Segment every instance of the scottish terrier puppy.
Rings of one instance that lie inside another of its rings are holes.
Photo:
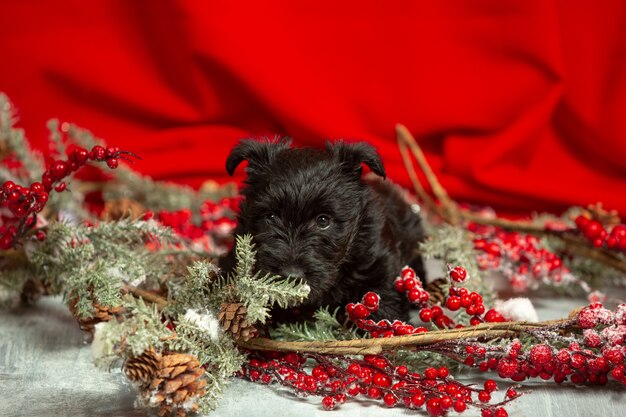
[[[310,286],[311,291],[303,307],[310,310],[323,306],[336,307],[359,301],[367,291],[374,291],[381,296],[379,311],[373,318],[408,319],[409,305],[404,296],[395,291],[393,282],[405,264],[412,264],[419,276],[423,277],[422,261],[416,250],[423,236],[420,218],[406,202],[397,188],[385,180],[385,171],[380,157],[373,147],[365,143],[327,143],[325,150],[309,148],[291,148],[289,140],[262,141],[242,140],[231,152],[226,162],[227,172],[232,175],[239,164],[247,160],[247,173],[236,234],[252,234],[257,250],[256,266],[259,270],[287,277],[301,278]],[[234,266],[234,251],[220,261],[221,268],[229,272]],[[362,164],[366,164],[375,175],[362,176]]]

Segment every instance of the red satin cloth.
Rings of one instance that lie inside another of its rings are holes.
[[[205,179],[229,180],[224,169],[226,155],[239,138],[267,134],[290,134],[298,145],[320,145],[325,138],[361,139],[379,147],[390,177],[408,187],[409,183],[395,140],[394,124],[402,122],[415,134],[444,186],[458,200],[491,205],[506,212],[559,211],[570,205],[600,201],[626,215],[626,1],[530,1],[365,1],[154,1],[101,0],[25,1],[0,0],[0,91],[6,92],[20,110],[19,119],[31,141],[42,148],[46,140],[45,120],[54,117],[80,124],[112,144],[134,151],[143,157],[137,169],[154,177],[199,185]]]

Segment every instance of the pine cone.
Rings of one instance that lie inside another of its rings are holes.
[[[247,308],[241,303],[225,303],[220,306],[221,307],[217,317],[225,332],[230,332],[235,340],[240,340],[247,341],[258,335],[258,330],[247,321]]]
[[[145,207],[136,201],[126,198],[122,198],[117,200],[111,200],[106,202],[101,217],[105,220],[119,220],[123,218],[137,219],[143,215],[146,211]]]
[[[429,295],[431,304],[443,304],[446,297],[448,293],[449,283],[446,278],[438,278],[431,282],[426,285],[424,289]]]
[[[73,298],[69,305],[72,315],[78,320],[81,330],[93,334],[94,328],[97,323],[109,321],[123,310],[121,306],[114,307],[108,306],[103,306],[94,301],[93,306],[92,317],[88,318],[83,318],[79,317],[76,307],[77,299]]]
[[[173,416],[184,417],[188,411],[197,412],[199,407],[194,400],[206,394],[205,386],[204,371],[196,357],[187,354],[173,353],[160,355],[151,348],[137,358],[129,359],[125,366],[125,372],[129,379],[139,384],[140,390],[140,397],[146,405],[157,408],[157,415],[162,416]]]
[[[140,356],[128,359],[124,365],[124,371],[128,379],[141,385],[149,385],[159,370],[162,357],[151,348],[142,353]]]

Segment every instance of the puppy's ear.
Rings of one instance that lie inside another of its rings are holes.
[[[364,142],[351,143],[347,143],[343,141],[338,141],[334,143],[326,142],[326,149],[340,161],[345,168],[356,173],[360,176],[362,169],[361,164],[365,164],[376,174],[384,178],[387,176],[380,156],[374,147]]]
[[[266,139],[261,141],[257,141],[250,139],[241,140],[231,151],[226,161],[226,170],[231,177],[239,164],[245,160],[250,164],[248,165],[250,172],[268,165],[273,162],[277,154],[284,150],[289,148],[292,140],[289,138],[278,139],[276,138],[272,140]]]

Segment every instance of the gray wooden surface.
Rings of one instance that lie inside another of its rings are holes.
[[[74,417],[91,416],[145,416],[144,412],[134,408],[135,393],[120,372],[105,373],[92,366],[90,347],[84,344],[82,334],[59,298],[42,299],[35,307],[19,309],[0,314],[0,416],[70,416]],[[423,411],[419,413],[400,408],[387,409],[375,404],[349,403],[330,413],[322,410],[317,399],[301,399],[277,388],[258,385],[236,380],[230,387],[214,416],[332,416],[337,417],[426,415]],[[594,416],[621,417],[626,415],[626,388],[613,383],[603,388],[590,387],[556,386],[552,384],[526,383],[534,391],[507,407],[511,416],[543,416],[584,417]],[[573,308],[583,304],[585,300],[534,298],[541,319],[560,318]],[[481,415],[474,410],[462,414],[469,417]],[[480,381],[483,375],[473,375],[471,380]]]

